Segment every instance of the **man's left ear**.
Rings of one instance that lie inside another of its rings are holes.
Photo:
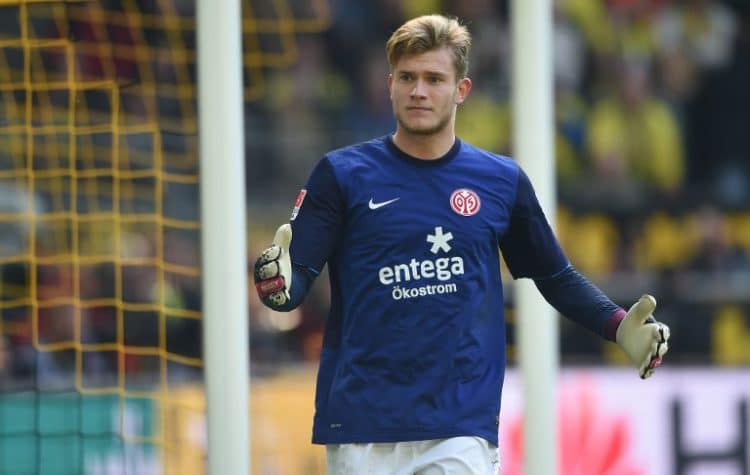
[[[459,105],[463,103],[468,95],[472,87],[472,82],[467,76],[459,81],[457,88],[458,88],[458,93],[456,97],[456,104]]]

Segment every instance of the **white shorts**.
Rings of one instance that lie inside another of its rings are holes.
[[[391,443],[333,444],[326,446],[327,475],[497,475],[499,468],[498,452],[497,447],[478,437],[457,437],[445,439]]]

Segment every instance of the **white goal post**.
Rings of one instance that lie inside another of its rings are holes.
[[[248,474],[250,465],[249,408],[249,339],[248,324],[246,210],[243,106],[241,0],[197,0],[198,91],[203,297],[203,339],[207,409],[208,471],[209,475]]]
[[[512,83],[513,97],[513,132],[514,154],[532,181],[541,205],[550,222],[554,225],[556,201],[554,146],[552,27],[552,0],[512,0],[511,16],[513,71]],[[557,314],[542,298],[532,281],[523,278],[516,283],[516,319],[517,341],[524,402],[523,417],[524,474],[529,475],[553,475],[557,473],[557,399],[556,386],[559,362],[559,324]]]

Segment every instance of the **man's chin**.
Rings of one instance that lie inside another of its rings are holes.
[[[422,125],[408,124],[403,121],[399,121],[401,128],[406,132],[413,135],[428,136],[433,135],[443,130],[446,124],[428,125]]]
[[[412,135],[425,136],[429,136],[434,135],[440,130],[433,128],[405,128],[405,131],[411,134]]]

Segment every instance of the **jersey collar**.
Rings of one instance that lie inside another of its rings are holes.
[[[384,137],[387,148],[398,158],[418,166],[432,167],[441,165],[449,162],[455,158],[461,147],[461,140],[456,136],[454,143],[447,153],[437,159],[429,160],[419,159],[404,152],[396,146],[392,139],[392,135],[388,135]]]

